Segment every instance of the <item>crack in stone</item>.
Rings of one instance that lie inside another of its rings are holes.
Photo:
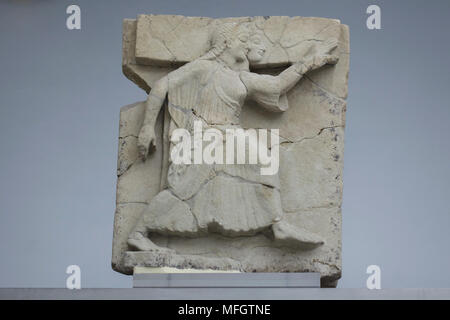
[[[311,82],[311,83],[325,92],[334,98],[340,101],[341,102],[346,103],[346,100],[340,97],[326,89],[314,81],[306,74],[304,74],[304,78],[305,78]]]
[[[183,16],[178,23],[179,24],[174,25],[176,26],[172,28],[169,32],[174,32],[186,19],[187,18]]]
[[[283,141],[278,144],[280,146],[286,144],[294,144],[303,142],[305,140],[315,139],[317,137],[321,135],[323,131],[327,129],[341,128],[345,127],[342,125],[337,125],[333,126],[329,126],[321,128],[317,134],[313,136],[308,137],[304,137],[298,140],[291,140],[279,135],[282,138],[287,140],[285,141]]]
[[[273,189],[280,190],[275,186],[270,185],[260,182],[258,182],[246,179],[240,176],[233,175],[227,172],[222,171],[218,171],[220,172],[217,172],[217,176],[225,176],[236,180],[240,182],[241,183],[247,183],[247,184],[263,186],[268,188]]]
[[[152,30],[152,21],[150,21],[149,26],[149,30],[152,38],[160,42],[171,55],[172,57],[171,61],[177,61],[176,57],[173,53],[168,47],[164,40],[165,39],[160,39],[160,38],[156,36]],[[175,29],[173,29],[168,32],[169,33]],[[184,20],[183,18],[182,20]]]
[[[334,268],[338,271],[340,271],[340,268],[334,264],[329,263],[322,261],[321,261],[317,259],[312,259],[313,264],[314,263],[317,263],[322,264],[328,266],[332,268]]]
[[[238,181],[241,183],[245,183],[253,185],[257,185],[280,191],[278,187],[259,182],[254,181],[246,179],[240,176],[236,176],[221,170],[216,171],[216,169],[214,169],[214,174],[213,174],[204,181],[195,192],[195,193],[190,196],[187,198],[180,198],[175,192],[171,186],[170,186],[166,189],[172,192],[170,193],[178,199],[185,202],[190,206],[189,201],[193,199],[201,190],[215,178],[219,176],[224,176]]]
[[[117,177],[119,178],[128,171],[135,162],[136,160],[134,161],[130,164],[121,172],[120,173],[120,168],[117,169]]]
[[[281,44],[281,40],[283,37],[289,23],[289,19],[285,19],[284,26],[279,38],[277,42],[280,46],[281,47],[282,47]]]
[[[286,213],[295,213],[313,210],[318,209],[331,209],[336,208],[340,209],[341,208],[341,204],[326,204],[328,205],[317,206],[313,206],[304,208],[292,209],[287,209],[283,208],[283,212]]]
[[[120,168],[120,165],[118,165],[117,172],[117,177],[119,178],[129,170],[133,164],[137,163],[136,162],[139,158],[139,156],[137,156],[133,161],[126,166],[126,168]],[[138,136],[131,134],[121,137],[119,137],[119,143],[127,138],[133,138],[138,139]],[[119,157],[118,162],[118,164],[122,163],[126,163],[124,161],[120,161],[122,160],[120,159],[124,157]],[[120,153],[121,148],[119,145],[119,155]]]
[[[287,48],[291,48],[295,46],[299,45],[304,42],[309,41],[313,41],[322,42],[325,40],[316,39],[316,37],[324,31],[334,23],[330,22],[322,29],[312,36],[312,38],[304,39],[301,40],[296,43],[293,44],[285,47],[283,46],[281,47]]]
[[[313,41],[321,43],[325,40],[323,40],[312,38],[306,38],[308,39],[303,39],[293,44],[287,46],[279,45],[284,49],[289,49],[302,44],[302,43],[310,41]]]
[[[188,201],[194,198],[203,188],[203,187],[216,177],[215,171],[213,176],[206,178],[205,180],[192,195],[187,198],[180,198],[177,194],[176,196],[175,191],[169,184],[168,188],[171,193],[176,197],[182,201],[186,202],[189,206],[190,208],[190,203],[189,205]]]
[[[117,207],[119,205],[137,204],[149,205],[148,204],[148,202],[138,201],[123,201],[119,202],[116,202]]]
[[[119,136],[119,139],[125,139],[131,137],[138,139],[138,136],[133,134],[129,134],[124,136]]]
[[[326,30],[327,29],[334,24],[333,22],[329,22],[326,26],[314,35],[314,37],[316,37]]]

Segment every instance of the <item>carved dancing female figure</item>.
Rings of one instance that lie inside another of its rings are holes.
[[[262,60],[265,50],[255,25],[246,23],[225,23],[217,27],[211,38],[211,49],[203,56],[173,71],[155,83],[146,102],[145,117],[138,139],[139,154],[144,160],[155,146],[155,124],[158,115],[166,100],[170,117],[168,131],[169,138],[175,129],[183,128],[193,133],[194,121],[201,121],[204,128],[214,128],[223,132],[230,128],[240,128],[240,111],[246,99],[251,99],[269,111],[282,112],[288,109],[287,93],[308,71],[338,62],[338,56],[330,53],[337,47],[337,41],[333,39],[325,42],[316,49],[316,53],[302,61],[293,64],[276,76],[258,74],[250,72],[249,65]],[[213,164],[175,164],[169,160],[167,171],[162,190],[150,201],[128,239],[129,247],[142,251],[167,249],[156,245],[148,238],[151,233],[187,237],[198,237],[212,232],[227,236],[250,236],[262,232],[281,244],[306,249],[314,248],[323,244],[322,238],[305,229],[290,225],[283,218],[278,174],[267,176],[259,174],[260,165],[246,164],[223,165]],[[171,141],[170,150],[175,145]]]

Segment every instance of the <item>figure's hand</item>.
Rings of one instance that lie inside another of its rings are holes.
[[[339,61],[339,56],[331,53],[334,50],[338,47],[338,40],[335,38],[331,38],[325,41],[318,47],[317,52],[313,59],[313,69],[319,68],[327,64],[335,64]]]
[[[322,54],[324,55],[315,56],[313,59],[313,69],[316,69],[321,67],[327,64],[331,64],[332,65],[336,64],[339,60],[339,56],[338,55],[326,54]]]
[[[304,74],[312,70],[318,69],[327,64],[335,65],[339,60],[339,55],[330,53],[338,47],[338,40],[334,38],[330,38],[318,46],[313,54],[307,55],[304,61],[300,61],[295,64],[297,72],[301,74]]]
[[[309,63],[309,70],[317,69],[327,64],[336,64],[339,59],[339,55],[330,53],[338,47],[338,40],[334,38],[330,38],[322,43],[322,44],[318,46],[316,54],[312,57],[306,62]]]
[[[307,58],[304,62],[300,62],[296,64],[297,68],[297,72],[301,73],[299,74],[304,74],[312,70],[318,69],[327,64],[335,64],[339,61],[339,56],[337,55],[325,54],[320,54],[322,55],[317,55]]]
[[[338,47],[338,40],[335,38],[331,38],[325,41],[320,45],[319,46],[317,50],[317,54],[318,56],[325,55],[330,55],[332,51]]]
[[[149,151],[153,151],[156,147],[155,143],[156,139],[153,126],[149,125],[144,125],[141,129],[138,138],[138,146],[139,156],[144,160],[146,159],[149,153]]]

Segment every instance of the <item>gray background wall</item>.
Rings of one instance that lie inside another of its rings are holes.
[[[121,74],[121,27],[123,18],[135,18],[138,13],[173,14],[216,17],[266,15],[315,16],[337,18],[351,27],[351,59],[346,136],[343,219],[343,275],[339,287],[365,287],[367,265],[378,264],[382,271],[381,287],[450,287],[450,231],[450,175],[449,124],[450,116],[449,1],[356,1],[352,0],[276,1],[193,0],[187,1],[157,0],[103,1],[68,1],[64,0],[18,1],[3,0],[0,4],[0,287],[64,287],[66,278],[65,269],[69,264],[77,264],[82,268],[82,287],[130,287],[131,279],[112,271],[110,267],[119,109],[124,105],[146,98],[145,94]],[[66,7],[73,2],[82,9],[82,28],[79,32],[66,30]],[[382,10],[382,30],[372,31],[366,28],[366,9],[369,4],[378,4]]]

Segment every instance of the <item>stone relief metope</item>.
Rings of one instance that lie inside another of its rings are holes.
[[[245,272],[320,272],[323,286],[335,286],[341,274],[341,217],[344,129],[349,61],[349,44],[348,27],[333,19],[294,17],[267,17],[212,19],[208,18],[141,14],[136,20],[125,20],[123,27],[123,73],[149,94],[147,100],[121,108],[120,122],[117,194],[114,233],[112,265],[119,272],[131,274],[134,267],[164,267],[225,270],[237,270]]]

